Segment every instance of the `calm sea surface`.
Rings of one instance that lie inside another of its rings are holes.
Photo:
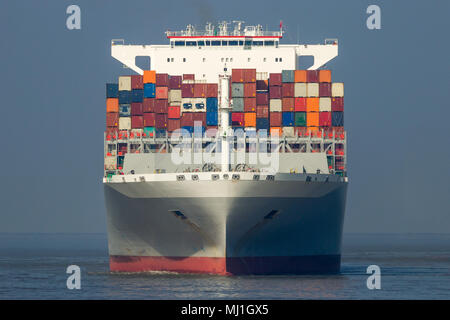
[[[450,234],[367,235],[353,234],[345,234],[344,239],[341,273],[337,275],[297,276],[235,276],[229,277],[209,275],[191,275],[168,273],[119,274],[108,272],[107,237],[103,234],[0,234],[0,299],[450,299]],[[68,290],[66,286],[66,267],[73,264],[81,267],[81,290]],[[366,285],[367,277],[366,270],[368,266],[375,264],[381,268],[381,290],[368,290]]]

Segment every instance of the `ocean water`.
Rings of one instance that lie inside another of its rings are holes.
[[[450,299],[450,234],[391,234],[387,235],[379,234],[364,235],[360,234],[344,234],[341,273],[336,275],[274,276],[228,276],[180,274],[172,273],[156,273],[122,274],[108,272],[107,238],[105,234],[0,234],[0,299]],[[73,263],[81,268],[81,290],[68,290],[66,284],[67,277],[66,268]],[[366,284],[368,276],[366,270],[369,265],[378,265],[381,270],[381,290],[369,290]]]

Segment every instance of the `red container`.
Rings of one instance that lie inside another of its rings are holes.
[[[269,109],[268,105],[258,105],[256,108],[256,114],[257,118],[268,118],[269,116]]]
[[[155,127],[155,113],[144,113],[143,117],[144,127]]]
[[[154,112],[155,108],[155,103],[156,99],[152,98],[144,98],[143,103],[143,112],[146,113],[150,112]]]
[[[270,112],[270,126],[273,127],[278,127],[282,126],[282,112]]]
[[[180,106],[169,106],[168,109],[168,118],[171,119],[179,119],[180,117]]]
[[[193,114],[193,118],[194,126],[197,126],[199,121],[200,123],[201,121],[201,126],[206,126],[206,112],[196,112],[194,113]]]
[[[280,73],[270,73],[269,78],[269,86],[281,86],[282,84],[282,74]]]
[[[256,98],[244,98],[244,112],[256,112]]]
[[[167,128],[168,131],[171,132],[175,131],[176,130],[181,128],[181,121],[178,119],[168,119]]]
[[[331,97],[331,83],[326,82],[322,82],[320,83],[319,84],[319,96],[322,97]]]
[[[168,74],[162,73],[156,73],[156,86],[167,87],[169,86],[169,78]]]
[[[256,82],[256,69],[243,69],[244,82],[247,83],[251,83]]]
[[[207,84],[206,87],[206,97],[218,97],[218,84],[214,83],[210,84]]]
[[[331,112],[319,112],[319,126],[324,127],[331,127],[332,123]]]
[[[294,111],[299,112],[306,112],[306,98],[304,97],[297,97],[295,98],[294,99]]]
[[[119,117],[119,113],[117,112],[112,112],[110,113],[106,113],[106,126],[109,127],[118,127]]]
[[[253,83],[244,83],[244,97],[256,97],[256,82],[251,82]]]
[[[143,116],[132,116],[131,119],[131,125],[132,129],[138,129],[143,128]]]
[[[256,105],[262,105],[264,106],[269,104],[269,96],[267,92],[262,92],[264,93],[257,92],[256,95]]]
[[[282,87],[280,86],[271,86],[269,89],[269,95],[270,99],[281,99],[282,97]]]
[[[194,96],[194,84],[182,84],[181,88],[182,92],[182,98],[193,98]]]
[[[238,113],[234,112],[233,114],[232,112],[232,125],[235,126],[244,126],[245,113]]]
[[[170,76],[169,81],[169,89],[178,90],[176,89],[181,89],[182,80],[182,76]]]
[[[319,70],[307,70],[307,82],[319,82]]]
[[[166,99],[156,99],[155,102],[155,113],[161,114],[163,113],[167,113],[168,111],[168,100]]]
[[[244,69],[232,69],[232,73],[231,82],[234,83],[244,82]]]
[[[294,97],[294,83],[282,83],[282,97]]]
[[[264,91],[268,90],[269,86],[268,85],[268,80],[257,80],[256,83],[256,90],[262,90],[260,91],[264,90]]]
[[[168,87],[162,86],[158,86],[160,87],[156,87],[155,92],[155,98],[158,99],[168,99]]]
[[[158,129],[163,129],[167,128],[168,117],[167,114],[156,114],[155,117],[155,127]]]
[[[134,89],[143,89],[143,76],[139,75],[132,75],[131,78],[131,88]]]
[[[183,80],[195,80],[195,75],[193,74],[183,74]]]
[[[134,116],[138,116],[143,114],[143,103],[131,103],[131,115]]]
[[[285,98],[282,98],[282,111],[285,112],[293,112],[295,109],[295,100],[296,99],[288,97],[290,98],[283,97]]]
[[[339,111],[343,112],[344,110],[344,98],[342,97],[334,97],[332,98],[331,99],[331,110],[334,111]]]
[[[193,117],[194,113],[183,113],[181,117],[181,127],[188,126],[193,126]]]
[[[204,98],[206,97],[207,85],[204,83],[195,83],[194,86],[193,97],[200,98]]]

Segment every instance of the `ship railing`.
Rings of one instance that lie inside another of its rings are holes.
[[[112,39],[111,42],[112,47],[114,45],[124,45],[125,43],[124,39]]]
[[[231,37],[235,36],[238,37],[244,37],[242,36],[251,37],[255,36],[264,37],[282,37],[282,32],[278,31],[258,31],[257,34],[250,34],[247,32],[242,31],[240,32],[230,31],[225,33],[223,32],[218,32],[196,31],[167,31],[166,34],[167,37],[217,37],[219,38],[224,36]]]

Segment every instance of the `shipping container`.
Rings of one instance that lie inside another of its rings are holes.
[[[193,101],[193,111],[198,112],[206,112],[206,98],[194,98]]]
[[[319,82],[319,70],[307,70],[307,82]]]
[[[295,113],[293,112],[282,112],[282,125],[285,126],[294,126],[295,120]]]
[[[141,103],[143,102],[144,94],[143,89],[133,89],[132,92],[132,102]]]
[[[289,98],[283,97],[282,102],[282,111],[285,112],[293,112],[295,109],[295,99],[293,98]]]
[[[155,92],[155,98],[158,99],[168,99],[168,87],[158,86],[157,85]]]
[[[295,88],[295,84],[293,83],[283,83],[282,86],[282,97],[294,97]]]
[[[168,118],[171,119],[179,119],[181,115],[180,110],[180,106],[169,106],[168,109]]]
[[[169,89],[172,90],[181,90],[182,78],[182,76],[170,76],[169,81]]]
[[[294,98],[294,108],[296,112],[306,112],[306,99],[308,98],[302,97],[298,97]]]
[[[131,117],[120,117],[119,120],[119,130],[131,130]]]
[[[189,84],[183,83],[181,87],[182,93],[182,98],[193,98],[194,96],[194,84]]]
[[[268,72],[256,72],[256,81],[264,81],[269,79],[269,76]]]
[[[194,97],[197,98],[205,98],[207,93],[207,87],[206,83],[195,83],[194,86]]]
[[[253,83],[244,83],[244,97],[252,97],[250,98],[256,97],[256,82],[251,82]]]
[[[143,113],[143,104],[141,103],[132,103],[131,106],[131,115],[133,116],[142,115]]]
[[[206,112],[206,125],[209,126],[217,126],[218,124],[218,112],[216,111],[208,111],[210,112]]]
[[[295,83],[294,86],[294,97],[307,97],[307,84],[305,83]]]
[[[162,73],[156,73],[156,86],[159,87],[168,87],[169,85],[169,78],[168,74]]]
[[[294,81],[297,83],[306,83],[307,81],[307,71],[305,70],[295,70],[295,76]]]
[[[210,83],[206,84],[206,97],[209,98],[216,98],[218,95],[218,84],[216,83]]]
[[[343,97],[344,95],[344,84],[342,83],[332,83],[332,87],[331,92],[332,90],[332,96],[335,97]]]
[[[115,113],[119,112],[119,99],[117,98],[107,98],[106,101],[106,111],[109,112],[115,112]]]
[[[132,101],[132,96],[131,91],[119,91],[119,104],[130,104]]]
[[[181,121],[178,119],[168,119],[167,126],[167,130],[168,132],[172,132],[181,128]]]
[[[295,112],[295,126],[298,127],[305,127],[307,125],[306,118],[306,112]]]
[[[206,111],[209,112],[217,112],[218,110],[218,102],[217,97],[208,97],[206,100]]]
[[[332,126],[335,127],[340,127],[344,126],[344,113],[342,112],[332,112]]]
[[[273,127],[281,127],[282,123],[282,112],[270,112],[269,119],[270,117],[270,126]]]
[[[245,114],[244,121],[244,125],[247,127],[256,127],[256,112],[246,112]]]
[[[119,91],[131,91],[131,76],[120,76],[119,79],[119,84],[118,82]]]
[[[143,76],[139,75],[132,75],[131,78],[131,89],[143,89]]]
[[[144,127],[143,131],[144,131],[145,136],[148,137],[152,138],[155,137],[155,127],[153,126],[147,126],[149,127]],[[144,124],[145,122],[145,114],[144,116]]]
[[[154,83],[144,83],[144,98],[154,98],[155,96],[155,88],[156,88]]]
[[[243,112],[233,112],[231,117],[232,121],[232,125],[235,126],[240,126],[240,127],[244,126],[245,116]]]
[[[256,112],[256,98],[244,98],[244,112]]]
[[[145,88],[145,84],[155,84],[156,82],[156,71],[152,70],[144,70],[143,79],[144,86]]]
[[[181,127],[189,126],[193,126],[193,114],[195,113],[182,113],[181,120]]]
[[[331,83],[331,70],[319,70],[319,82],[326,83]]]
[[[319,99],[319,111],[324,112],[328,112],[332,111],[331,108],[331,98],[327,97],[322,97],[320,98]]]
[[[133,129],[139,129],[143,128],[143,116],[132,116],[131,119],[131,127]],[[126,119],[130,119],[130,118],[124,118]]]
[[[107,83],[106,86],[106,98],[118,98],[118,84],[114,83]]]
[[[282,70],[282,82],[285,83],[293,83],[295,80],[295,71],[293,70]]]
[[[232,83],[231,88],[231,97],[234,98],[243,98],[244,96],[244,83]]]
[[[268,131],[270,126],[269,119],[270,118],[265,117],[263,118],[257,118],[256,121],[256,129],[259,130],[263,129]]]
[[[182,99],[181,88],[180,90],[176,89],[172,90],[170,90],[168,95],[169,103],[181,103]]]
[[[307,83],[307,97],[319,97],[319,84],[317,83]]]
[[[195,79],[195,75],[193,74],[183,74],[183,81],[186,80],[190,80],[194,81]]]
[[[155,125],[156,129],[166,129],[167,127],[168,117],[167,113],[162,114],[162,113],[160,114],[156,114],[155,117]]]
[[[309,127],[313,126],[318,127],[319,125],[319,112],[307,112],[306,121],[307,119],[307,126]]]
[[[155,105],[154,107],[155,113],[159,113],[160,114],[169,112],[168,111],[168,100],[164,99],[156,99],[155,101]]]
[[[244,98],[233,98],[232,101],[233,102],[232,107],[233,112],[244,112]]]
[[[342,97],[335,97],[331,98],[331,111],[344,111],[344,98]]]
[[[282,110],[282,99],[271,99],[269,100],[270,108],[270,112],[281,112]]]
[[[282,88],[281,86],[277,86],[275,87],[270,87],[269,92],[269,98],[272,99],[281,99],[282,97]]]
[[[282,74],[280,73],[270,73],[269,80],[269,87],[280,86],[282,85]]]
[[[154,112],[155,108],[155,99],[153,98],[144,98],[143,101],[143,112],[145,113],[150,112]]]
[[[256,82],[256,69],[243,69],[244,82],[247,83],[251,83]]]
[[[256,83],[256,90],[259,91],[267,91],[269,88],[269,81],[267,80],[257,80]]]
[[[332,123],[332,119],[331,112],[319,112],[319,126],[322,127],[331,127]]]
[[[237,83],[244,82],[244,73],[243,69],[232,69],[232,75],[231,79],[232,83]]]
[[[256,95],[256,105],[268,105],[269,103],[269,96],[267,92],[257,92]]]
[[[256,107],[256,112],[257,118],[268,118],[269,114],[269,109],[268,105],[261,105]]]
[[[115,156],[107,156],[106,158],[105,156],[104,162],[105,170],[115,170],[116,168],[116,160],[117,160]]]
[[[194,98],[182,98],[181,107],[181,111],[182,113],[187,112],[193,112],[194,110]]]
[[[312,98],[306,98],[306,111],[309,112],[319,112],[319,98],[314,98],[314,97]]]
[[[283,136],[288,137],[295,137],[295,131],[293,126],[286,126],[282,128],[282,132]]]
[[[331,83],[326,82],[322,82],[320,83],[319,84],[319,96],[322,97],[331,97]]]
[[[155,127],[155,113],[144,113],[143,116],[143,126],[146,127]],[[144,130],[145,132],[145,127]]]
[[[131,116],[131,105],[127,104],[122,104],[124,105],[119,105],[119,116],[122,117],[127,117]]]
[[[282,135],[282,128],[280,127],[270,127],[270,135],[276,137],[281,137]]]

